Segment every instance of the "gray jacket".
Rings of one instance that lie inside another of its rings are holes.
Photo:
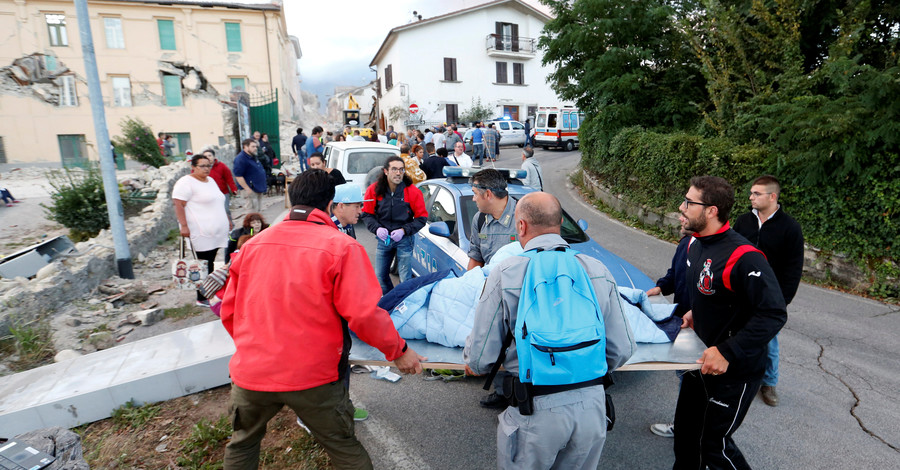
[[[498,357],[507,331],[515,328],[519,297],[529,259],[521,256],[511,256],[500,263],[490,271],[476,309],[473,329],[467,339],[463,354],[464,360],[474,373],[483,374],[489,372]],[[578,257],[591,279],[606,328],[606,358],[609,372],[623,365],[634,353],[636,347],[630,326],[626,320],[613,276],[601,262],[582,253]],[[525,251],[537,248],[548,250],[568,245],[558,234],[545,234],[532,239],[524,247]],[[518,359],[514,340],[507,352],[503,367],[511,373],[518,374]]]
[[[525,159],[520,168],[527,171],[527,176],[522,180],[524,185],[530,187],[543,191],[543,177],[540,162],[533,157]]]

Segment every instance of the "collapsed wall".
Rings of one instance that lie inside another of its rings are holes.
[[[107,228],[92,239],[76,244],[76,252],[62,256],[40,270],[34,278],[0,279],[0,336],[8,335],[11,322],[29,322],[51,313],[65,304],[81,297],[93,290],[105,279],[117,274],[114,245],[111,233]],[[147,168],[138,178],[149,182],[149,188],[157,191],[156,200],[142,210],[141,214],[125,220],[125,228],[132,257],[148,253],[162,241],[177,224],[171,197],[172,188],[178,179],[189,173],[190,165],[188,161],[180,161],[158,168]],[[232,161],[236,152],[233,146],[227,145],[222,147],[212,147],[219,159],[228,162]]]

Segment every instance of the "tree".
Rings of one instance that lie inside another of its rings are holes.
[[[465,124],[487,120],[493,117],[495,112],[490,107],[483,105],[480,97],[472,98],[471,106],[460,114],[458,117],[459,121]]]
[[[153,134],[149,127],[144,122],[137,118],[127,117],[121,122],[122,136],[117,138],[112,139],[114,147],[121,153],[127,155],[135,160],[144,164],[158,168],[166,164],[166,160],[160,153],[159,147]]]

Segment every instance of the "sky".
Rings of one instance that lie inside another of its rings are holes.
[[[485,3],[489,0],[391,0],[387,1],[335,0],[328,2],[313,2],[305,0],[284,0],[284,11],[288,32],[299,39],[302,52],[299,67],[302,82],[300,88],[317,94],[323,107],[336,86],[357,86],[366,84],[376,77],[369,64],[391,28],[411,23],[413,10],[427,18]],[[537,0],[529,0],[528,4],[537,4]],[[318,19],[311,21],[310,14]],[[308,8],[314,4],[317,8]]]

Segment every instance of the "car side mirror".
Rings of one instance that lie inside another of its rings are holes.
[[[452,235],[446,222],[440,221],[431,223],[429,229],[429,233],[442,237],[448,238]]]
[[[579,219],[577,222],[577,224],[583,231],[587,231],[588,227],[588,223],[587,221],[583,219]]]

